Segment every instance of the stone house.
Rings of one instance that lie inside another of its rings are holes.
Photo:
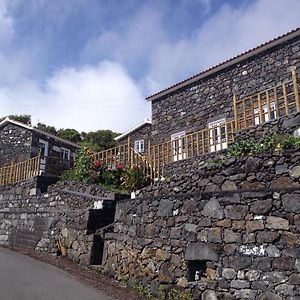
[[[277,93],[276,86],[290,80],[292,69],[299,78],[300,62],[300,30],[299,28],[230,59],[152,95],[146,98],[152,104],[152,125],[151,144],[156,145],[170,141],[172,146],[175,139],[184,144],[183,138],[194,132],[206,129],[210,132],[208,138],[215,139],[217,145],[211,151],[226,148],[228,143],[226,123],[238,121],[234,113],[241,113],[241,118],[247,121],[248,115],[253,115],[252,125],[266,122],[278,117],[281,107],[277,107],[272,93]],[[266,93],[263,99],[257,99],[249,105],[241,100],[242,99],[269,89],[273,89],[270,94]],[[289,87],[280,92],[279,98],[289,97]],[[234,100],[242,106],[248,112],[243,114],[235,104]],[[177,155],[176,160],[185,158],[185,155]],[[287,113],[290,108],[286,108]],[[176,147],[181,147],[177,143]],[[216,128],[213,132],[212,128]]]
[[[151,135],[152,125],[152,121],[145,119],[144,121],[115,138],[115,139],[118,143],[118,145],[130,144],[131,148],[133,148],[134,149],[136,153],[140,153],[142,155],[146,153],[147,153]]]
[[[55,170],[69,168],[72,164],[76,150],[80,148],[80,146],[74,143],[28,125],[7,118],[0,123],[0,166],[3,166],[24,161],[34,157],[41,153],[40,169],[40,173],[47,173]],[[52,176],[56,174],[48,174]]]

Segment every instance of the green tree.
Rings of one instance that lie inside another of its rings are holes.
[[[36,128],[55,135],[57,134],[57,131],[55,127],[53,126],[49,126],[39,122],[36,126]]]
[[[77,130],[68,128],[66,129],[60,129],[57,131],[57,135],[60,137],[73,142],[76,143],[81,143],[82,141],[81,135],[80,134]]]
[[[97,152],[100,151],[115,147],[117,146],[117,142],[113,139],[120,134],[116,133],[110,130],[98,130],[98,131],[86,133],[82,133],[84,145],[89,146],[92,150]]]
[[[11,119],[27,125],[31,125],[31,115],[24,114],[22,115],[12,115],[6,116],[9,117]],[[6,117],[2,117],[1,119],[0,117],[0,122],[2,122]]]

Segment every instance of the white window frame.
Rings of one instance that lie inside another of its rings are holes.
[[[49,153],[49,142],[42,139],[39,139],[39,142],[38,147],[41,154],[40,165],[40,174],[41,174],[45,171],[46,167],[46,163],[47,157]],[[42,150],[43,148],[43,152]]]
[[[266,104],[262,106],[262,119],[263,117],[262,123],[264,123],[268,122],[277,118],[277,115],[276,106],[275,102],[270,102],[271,116],[271,120],[269,120],[269,116],[268,105]],[[254,121],[255,125],[257,125],[261,124],[260,119],[259,111],[259,107],[255,108],[254,107],[253,113],[254,111]]]
[[[62,155],[61,155],[63,160],[70,160],[71,154],[71,150],[63,147],[61,147],[62,153],[61,151]],[[67,154],[67,158],[65,158],[65,154]]]
[[[142,138],[141,140],[135,140],[134,143],[134,150],[138,153],[143,153],[145,150],[145,142]]]
[[[225,149],[228,147],[227,137],[226,128],[226,120],[227,119],[223,118],[208,123],[209,133],[210,148],[210,152],[215,152],[220,150]]]
[[[185,131],[182,131],[171,135],[171,143],[172,147],[173,161],[178,161],[186,158],[185,145],[185,135],[186,135]]]

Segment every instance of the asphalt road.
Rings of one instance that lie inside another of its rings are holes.
[[[21,254],[10,251],[7,249],[0,248],[0,300],[84,300],[113,300],[113,298],[107,296],[93,288],[88,287],[72,278],[69,274],[55,267],[36,260]]]

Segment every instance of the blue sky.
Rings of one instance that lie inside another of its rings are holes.
[[[299,26],[300,0],[150,0],[0,0],[0,115],[31,113],[34,125],[38,121],[60,128],[75,128],[80,131],[107,129],[122,132],[151,116],[150,106],[145,97],[231,57],[289,31]]]

